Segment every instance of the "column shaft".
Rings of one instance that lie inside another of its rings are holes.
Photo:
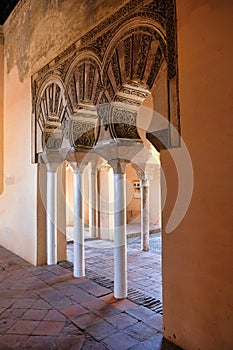
[[[150,250],[149,249],[149,181],[147,180],[142,179],[141,182],[141,250],[146,251]]]
[[[53,264],[57,264],[57,184],[56,171],[47,171],[47,211],[47,220],[46,224],[47,232],[47,264],[49,265]]]
[[[114,201],[115,205],[114,212],[115,212],[114,219],[115,232],[114,235],[114,296],[117,298],[123,298],[127,297],[127,253],[126,230],[126,209],[125,211],[126,203],[126,174],[114,174]]]
[[[96,202],[97,204],[96,197],[96,174],[91,171],[89,173],[89,232],[91,237],[95,237],[97,236],[96,231],[96,226],[97,222],[96,217]]]
[[[84,219],[83,221],[84,216],[83,195],[83,176],[82,172],[74,171],[74,277],[81,277],[85,276],[85,270],[84,249]]]

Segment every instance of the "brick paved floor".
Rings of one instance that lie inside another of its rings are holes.
[[[162,334],[162,316],[142,306],[137,305],[127,299],[121,300],[116,300],[109,289],[103,287],[85,278],[74,278],[71,272],[58,265],[35,267],[0,246],[0,350],[11,349],[66,350],[102,350],[106,349],[113,350],[123,350],[128,349],[135,350],[148,349],[155,350],[160,349],[169,350],[178,348],[163,339]]]
[[[128,280],[128,287],[144,292],[146,294],[162,301],[162,287],[161,264],[161,233],[154,233],[150,235],[150,251],[146,252],[140,250],[140,237],[128,238],[127,243]],[[104,276],[112,280],[114,279],[113,273],[114,261],[113,244],[111,241],[95,240],[87,240],[85,243],[85,247],[86,267],[97,274]],[[73,243],[67,243],[67,260],[73,262]]]

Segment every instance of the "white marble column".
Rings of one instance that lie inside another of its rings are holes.
[[[141,181],[141,250],[146,251],[150,250],[149,239],[149,212],[149,180],[146,178],[142,178]]]
[[[89,179],[88,186],[89,184],[89,232],[91,237],[97,237],[97,186],[96,167],[96,163],[89,162],[89,171],[88,175]]]
[[[149,210],[150,205],[149,190],[150,181],[153,177],[153,174],[154,168],[152,165],[142,164],[141,166],[134,164],[132,164],[132,165],[136,171],[136,173],[139,180],[140,178],[141,184],[141,250],[146,251],[150,249],[149,235],[150,223],[150,208]]]
[[[126,226],[126,177],[125,170],[127,163],[120,160],[108,162],[113,167],[114,175],[114,296],[119,299],[127,297],[127,249]]]
[[[43,153],[42,158],[46,165],[47,171],[47,182],[46,205],[46,249],[47,263],[48,265],[57,264],[57,170],[63,160],[58,151],[54,150],[55,151],[50,150]]]
[[[78,163],[72,163],[71,166],[73,170],[74,178],[74,273],[73,271],[74,277],[81,277],[85,276],[85,266],[84,245],[84,212],[83,193],[84,189],[83,188],[83,172],[77,164]]]
[[[57,264],[57,176],[56,172],[58,166],[50,164],[49,169],[47,166],[47,202],[46,209],[47,217],[46,221],[47,251],[47,265]]]

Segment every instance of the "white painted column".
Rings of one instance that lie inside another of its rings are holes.
[[[149,187],[150,181],[153,177],[154,165],[152,164],[143,164],[139,165],[133,164],[133,166],[136,171],[138,179],[140,179],[141,183],[141,250],[144,251],[148,251],[150,248],[149,230],[150,228],[150,208]]]
[[[66,252],[67,248],[66,235],[66,199],[65,178],[65,170],[66,166],[63,162],[63,165],[59,166],[57,170],[57,251],[58,261],[62,261],[66,260]]]
[[[85,268],[84,245],[84,216],[83,193],[83,172],[77,167],[73,167],[74,181],[74,277],[81,277],[85,276]]]
[[[46,205],[46,245],[47,263],[48,265],[57,264],[57,170],[63,161],[63,159],[57,149],[50,149],[43,152],[42,157],[43,162],[46,164],[47,172],[47,182]]]
[[[90,162],[89,166],[89,174],[88,172],[89,178],[89,226],[89,232],[91,237],[97,237],[97,192],[96,165]]]
[[[57,175],[56,173],[58,165],[56,164],[50,164],[47,168],[47,197],[46,212],[47,218],[46,223],[47,255],[47,265],[57,264]]]
[[[112,162],[111,162],[114,172],[114,296],[119,299],[127,297],[127,249],[126,226],[126,178],[125,169],[127,164],[120,161],[118,161],[116,165]]]
[[[146,251],[150,250],[149,241],[149,192],[149,180],[145,178],[142,178],[141,181],[141,250]]]

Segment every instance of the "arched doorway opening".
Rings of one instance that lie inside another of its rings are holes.
[[[52,184],[53,193],[55,193],[56,172],[51,165],[59,163],[56,156],[66,160],[72,166],[76,187],[74,191],[74,211],[76,216],[75,227],[75,241],[76,263],[80,268],[75,276],[84,275],[84,253],[83,244],[85,216],[85,205],[81,202],[80,188],[84,186],[83,175],[84,169],[95,154],[110,165],[114,173],[114,197],[118,197],[118,202],[114,199],[114,204],[117,208],[119,202],[125,206],[125,168],[130,163],[135,166],[140,174],[142,183],[147,184],[149,179],[145,176],[148,171],[151,144],[157,149],[179,146],[179,136],[171,131],[170,122],[179,130],[178,96],[177,83],[175,29],[175,15],[173,1],[166,6],[153,1],[149,4],[143,2],[140,6],[131,3],[119,11],[117,22],[115,14],[109,21],[103,23],[97,28],[83,36],[78,44],[74,43],[45,68],[46,75],[42,69],[34,78],[33,83],[35,96],[34,114],[35,140],[34,159],[47,165],[47,183]],[[126,256],[125,246],[126,214],[120,206],[114,213],[114,235],[120,238],[118,242],[120,249],[116,249],[115,264],[122,259],[125,263],[116,270],[124,281],[124,289],[116,297],[123,297],[127,295],[125,266]],[[49,232],[54,239],[56,235],[56,215],[53,215],[52,223],[47,214],[47,237]],[[47,195],[47,203],[54,209],[53,203]],[[146,202],[147,186],[142,186]],[[132,208],[128,213],[128,219],[134,215]],[[92,227],[101,227],[92,220]],[[42,138],[46,143],[37,142]],[[48,194],[52,186],[46,189]],[[48,76],[52,83],[48,84]],[[55,248],[52,241],[53,252]],[[58,88],[54,87],[57,82]],[[148,232],[144,232],[146,237]]]

